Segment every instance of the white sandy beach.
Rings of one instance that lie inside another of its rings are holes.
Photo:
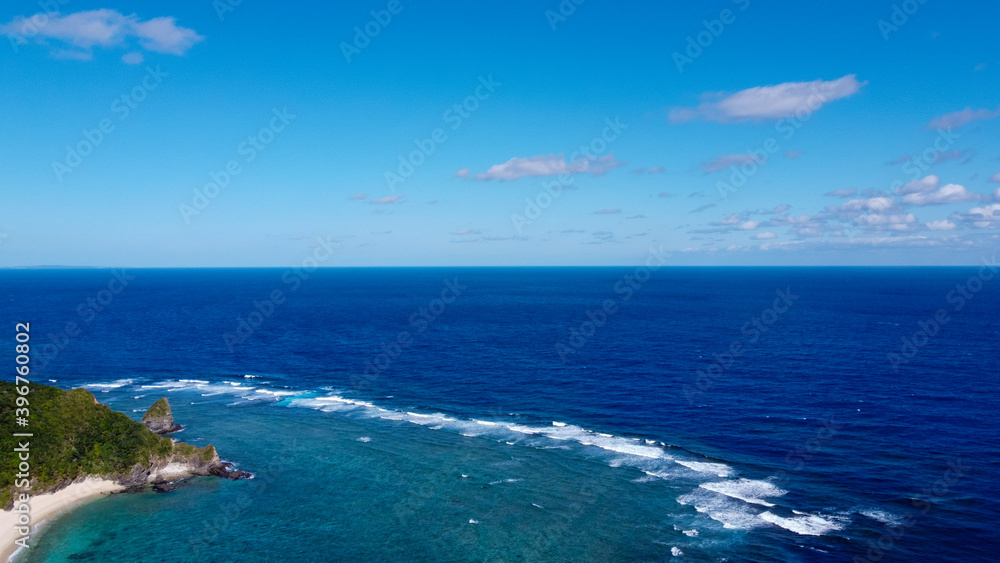
[[[122,490],[126,488],[110,480],[95,478],[88,478],[87,480],[75,483],[54,493],[32,496],[29,503],[32,529],[31,536],[28,542],[29,546],[35,545],[35,536],[38,526],[55,515],[84,500],[108,493]],[[18,514],[12,511],[0,511],[0,561],[8,561],[13,553],[20,547],[13,543],[21,536],[13,529],[16,524]]]

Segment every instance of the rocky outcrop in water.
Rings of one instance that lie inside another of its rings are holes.
[[[148,410],[141,423],[98,402],[93,394],[84,389],[63,390],[55,387],[31,383],[31,404],[46,407],[32,410],[32,425],[47,430],[27,436],[0,435],[0,450],[11,452],[30,449],[30,469],[24,478],[16,482],[12,471],[0,476],[0,508],[13,509],[15,495],[29,488],[34,496],[59,490],[94,477],[110,480],[125,486],[130,491],[148,489],[148,485],[158,485],[157,490],[167,492],[179,481],[196,476],[212,476],[230,479],[253,478],[249,473],[233,469],[232,464],[221,460],[214,446],[195,447],[158,434],[178,430],[167,400],[162,398]],[[14,428],[18,397],[23,397],[14,381],[0,381],[0,420],[6,428]]]
[[[142,419],[143,424],[153,432],[161,435],[178,431],[183,427],[175,423],[169,403],[166,397],[164,397],[155,402],[147,411],[144,415]]]

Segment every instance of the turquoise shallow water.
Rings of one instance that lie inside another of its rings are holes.
[[[652,479],[636,467],[623,466],[614,452],[588,452],[586,446],[467,436],[431,425],[369,417],[356,409],[327,413],[268,400],[235,405],[232,395],[204,397],[194,390],[169,392],[177,419],[187,426],[176,438],[200,445],[210,440],[224,456],[257,473],[249,482],[197,477],[167,495],[150,492],[111,495],[85,504],[53,520],[35,540],[36,547],[19,555],[20,562],[205,561],[321,560],[464,561],[566,561],[661,560],[679,548],[691,559],[717,560],[727,551],[737,551],[741,534],[678,504],[674,498],[691,490],[692,481],[679,486],[662,479]],[[128,412],[155,399],[153,392],[138,400],[118,389],[97,395],[103,401]]]

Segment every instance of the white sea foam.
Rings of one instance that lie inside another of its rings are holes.
[[[676,557],[678,556],[682,556],[684,552],[680,549],[676,547],[671,547],[671,555]]]
[[[515,432],[526,434],[537,434],[541,433],[541,429],[521,425],[514,424],[506,426],[508,429]]]
[[[788,492],[765,481],[742,479],[703,483],[698,487],[746,502],[773,508],[774,504],[762,499],[781,496]]]
[[[100,383],[92,383],[83,385],[83,387],[89,389],[93,388],[100,389],[114,389],[133,384],[133,379],[120,379],[112,382]]]
[[[425,413],[381,408],[368,401],[346,398],[336,394],[336,389],[328,387],[318,391],[329,395],[315,396],[316,392],[246,387],[238,382],[211,383],[194,379],[161,382],[140,386],[144,389],[156,389],[202,391],[204,395],[237,394],[247,401],[263,398],[277,399],[292,397],[283,405],[309,408],[325,412],[345,410],[363,416],[415,424],[425,428],[444,429],[469,437],[484,436],[512,446],[520,445],[540,449],[571,449],[568,442],[595,449],[589,451],[613,466],[626,466],[643,471],[645,475],[634,482],[645,482],[657,479],[674,480],[682,484],[697,473],[718,475],[726,480],[700,483],[688,494],[677,497],[679,503],[693,506],[695,510],[722,524],[727,529],[749,529],[773,524],[799,534],[819,535],[844,526],[843,521],[836,517],[797,513],[795,517],[785,518],[753,506],[774,507],[767,499],[783,496],[785,491],[768,482],[745,479],[726,479],[737,472],[724,463],[677,459],[670,454],[669,445],[661,441],[621,436],[589,430],[571,424],[555,421],[545,424],[496,422],[471,418],[460,420],[441,413]],[[872,509],[859,512],[878,521],[890,520],[893,515]],[[681,531],[690,538],[698,534],[697,528]],[[520,479],[504,479],[489,484],[515,483]],[[119,380],[113,384],[128,385],[132,380]],[[368,437],[362,436],[357,441],[366,442]],[[687,470],[677,469],[678,464]]]
[[[696,511],[704,514],[713,520],[722,523],[724,528],[729,529],[747,530],[764,526],[767,524],[760,520],[756,512],[747,505],[725,496],[716,495],[697,489],[690,493],[677,497],[677,503],[693,506]]]
[[[902,519],[898,516],[878,508],[865,508],[857,511],[857,513],[884,524],[899,525]]]
[[[760,519],[801,535],[808,535],[819,536],[824,535],[828,532],[842,529],[847,524],[847,518],[831,516],[823,517],[815,515],[807,514],[791,518],[787,518],[776,515],[770,512],[764,512],[759,515]]]
[[[343,410],[353,410],[367,407],[369,404],[357,401],[353,401],[337,396],[324,396],[320,397],[297,397],[291,400],[288,406],[309,408],[326,412],[331,412]]]
[[[214,384],[204,380],[182,379],[173,381],[163,381],[152,384],[139,386],[144,390],[159,389],[169,392],[184,391],[200,391],[201,396],[206,397],[214,396],[224,394],[243,394],[254,390],[254,387],[233,386],[227,382],[222,382]],[[242,397],[249,400],[253,398],[250,397]]]
[[[270,395],[275,397],[279,397],[292,396],[301,394],[301,392],[295,391],[267,390],[269,389],[257,389],[255,392],[259,394],[263,394]],[[243,391],[242,387],[239,391]]]
[[[485,436],[510,442],[510,433],[561,441],[574,441],[582,445],[595,447],[607,451],[639,458],[656,459],[667,458],[661,448],[639,438],[628,438],[590,431],[570,424],[554,421],[548,426],[538,426],[517,423],[509,424],[477,419],[459,420],[440,413],[424,413],[409,411],[398,411],[378,407],[369,402],[353,400],[332,394],[324,397],[301,397],[292,400],[289,406],[312,408],[328,412],[341,409],[337,407],[362,407],[365,415],[389,420],[409,422],[431,428],[446,428],[466,436]],[[527,441],[525,445],[541,448],[550,447],[543,442]],[[629,465],[637,463],[630,460]]]
[[[720,477],[728,477],[733,474],[733,470],[730,466],[720,463],[716,463],[689,461],[674,459],[676,463],[695,471],[703,473],[710,473],[718,475]]]
[[[357,441],[365,443],[367,443],[371,441],[370,437],[364,436],[357,438]]]

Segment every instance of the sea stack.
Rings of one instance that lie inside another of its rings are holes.
[[[142,421],[148,429],[157,434],[168,434],[182,429],[182,426],[175,424],[169,403],[166,397],[160,399],[151,406],[143,416]]]

